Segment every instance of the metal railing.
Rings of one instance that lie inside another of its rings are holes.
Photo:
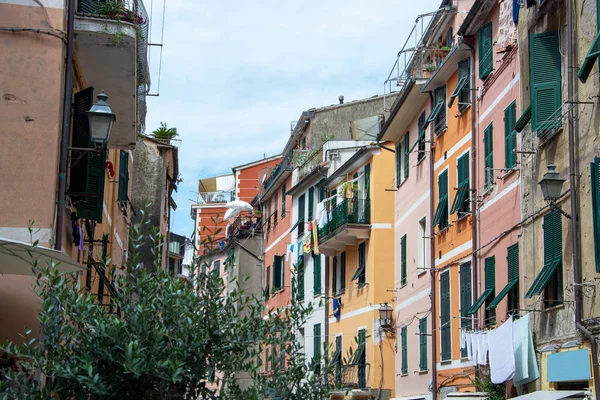
[[[136,78],[137,92],[137,113],[138,133],[144,132],[145,126],[145,120],[147,107],[146,104],[147,84],[149,80],[148,61],[148,41],[150,20],[144,5],[143,0],[77,0],[77,15],[119,21],[133,24],[136,28],[136,46],[137,74]]]
[[[238,216],[234,221],[230,227],[228,231],[228,238],[234,237],[240,235],[248,234],[252,234],[262,232],[262,218],[260,217]]]
[[[198,198],[198,204],[226,203],[235,200],[235,193],[232,191],[219,191],[217,192],[200,192]]]
[[[358,224],[370,224],[370,199],[347,198],[345,199],[334,207],[330,214],[327,215],[327,223],[322,227],[318,228],[318,234],[320,243],[324,241],[339,228],[344,225],[349,223]]]
[[[275,166],[275,168],[271,172],[269,176],[265,181],[263,185],[263,193],[268,191],[283,171],[291,171],[292,157],[292,152],[289,152],[281,162]]]
[[[353,388],[357,389],[362,388],[366,388],[367,384],[367,378],[369,374],[370,364],[367,363],[363,364],[356,364],[344,365],[341,370],[341,386],[347,388]]]

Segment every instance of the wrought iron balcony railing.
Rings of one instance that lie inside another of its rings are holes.
[[[327,216],[327,223],[322,227],[318,228],[318,234],[320,242],[327,240],[330,235],[334,233],[337,229],[346,224],[370,224],[370,199],[366,199],[348,198],[337,204]]]

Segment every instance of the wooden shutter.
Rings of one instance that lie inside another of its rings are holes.
[[[314,295],[321,294],[321,256],[316,254],[313,260],[313,289]]]
[[[420,358],[419,367],[422,372],[428,369],[427,354],[427,319],[426,317],[419,320],[419,348]]]
[[[478,33],[479,63],[479,73],[480,79],[485,79],[491,73],[493,69],[492,28],[492,23],[490,22],[479,29]]]
[[[321,345],[321,324],[319,323],[320,324],[315,324],[313,328],[313,338],[314,336],[313,345],[313,351],[314,357],[316,360],[319,356],[320,358],[321,351],[320,353]]]
[[[401,254],[401,285],[406,285],[407,283],[407,279],[406,258],[406,254],[407,248],[406,243],[407,237],[405,234],[401,239],[401,250],[400,248]]]
[[[369,199],[370,197],[370,164],[366,164],[364,167],[364,182],[365,186],[364,191],[366,195],[366,198]]]
[[[467,317],[467,312],[472,304],[472,280],[471,263],[469,262],[461,265],[460,268],[460,295],[461,327],[471,328],[472,324],[470,319],[464,318]]]
[[[274,256],[273,267],[273,291],[280,289],[283,285],[283,279],[282,281],[283,274],[282,270],[283,270],[281,261],[281,257],[277,255]]]
[[[440,292],[441,324],[440,328],[441,334],[441,357],[442,361],[451,360],[451,331],[450,308],[450,292],[449,271],[440,275]]]
[[[343,290],[345,289],[345,282],[346,276],[345,278],[346,272],[346,253],[342,252],[340,256],[340,289]]]
[[[286,213],[286,186],[284,183],[282,187],[281,198],[281,216],[282,218],[285,217]]]
[[[444,170],[438,177],[438,200],[441,205],[440,214],[439,228],[442,229],[446,228],[448,225],[448,170]]]
[[[408,374],[408,364],[407,343],[407,328],[408,327],[404,326],[401,329],[401,348],[402,346],[401,372],[403,375]]]
[[[404,137],[403,141],[404,153],[404,175],[403,173],[405,180],[409,175],[409,132],[407,132]]]
[[[314,187],[310,187],[308,191],[308,219],[310,222],[313,218],[314,198]]]
[[[402,181],[401,180],[401,154],[402,156],[401,147],[402,147],[401,143],[397,143],[399,144],[396,144],[395,154],[396,158],[396,186],[399,187]]]
[[[93,86],[75,93],[73,105],[73,122],[71,142],[71,147],[86,148],[90,147],[90,135],[88,119],[85,113],[93,106]],[[83,200],[83,195],[86,191],[86,181],[88,158],[90,153],[84,151],[76,162],[71,161],[69,175],[69,192],[73,193],[71,196],[74,201]]]
[[[590,164],[592,203],[593,230],[594,238],[595,259],[596,267],[596,272],[600,272],[600,158],[595,156],[594,162]]]
[[[514,152],[516,149],[516,133],[515,129],[516,121],[516,104],[514,101],[511,105],[504,110],[504,127],[505,161],[505,168],[513,168],[516,164],[516,155]]]
[[[367,282],[366,281],[366,246],[365,242],[362,242],[358,247],[358,269],[361,271],[357,278],[359,284]]]
[[[486,188],[493,184],[493,169],[494,165],[493,160],[493,124],[491,123],[484,131],[484,185]]]
[[[508,277],[508,283],[519,279],[519,253],[518,244],[509,247],[507,251],[507,255]]]
[[[102,223],[104,189],[105,179],[105,166],[107,150],[103,150],[99,153],[90,154],[88,157],[85,192],[85,199],[79,203],[77,209],[79,217],[84,219],[93,220],[99,223]]]
[[[267,266],[266,272],[266,276],[265,291],[264,289],[265,294],[265,298],[267,298],[269,297],[270,289],[271,278],[270,273],[271,267],[269,266]]]
[[[298,216],[297,214],[298,220],[298,236],[301,236],[304,232],[305,209],[305,196],[303,193],[298,199]]]
[[[128,193],[128,187],[129,175],[128,171],[129,159],[129,155],[127,151],[120,150],[119,167],[119,172],[118,195],[118,201],[127,201]]]
[[[441,104],[441,108],[435,117],[434,127],[434,131],[439,135],[446,127],[446,86],[442,86],[434,90],[435,104]]]
[[[488,289],[495,290],[495,257],[493,256],[491,257],[485,258],[485,286],[486,290]]]
[[[531,94],[532,116],[532,130],[537,131],[542,131],[550,129],[560,128],[562,124],[561,72],[561,61],[559,35],[558,32],[547,32],[545,33],[530,35],[530,78]]]
[[[562,262],[562,223],[561,219],[562,215],[557,209],[545,215],[543,224],[544,232],[544,266],[552,264],[554,262]]]
[[[337,290],[337,278],[338,280],[337,273],[337,256],[333,256],[332,271],[332,289],[331,291],[334,296],[338,291]]]

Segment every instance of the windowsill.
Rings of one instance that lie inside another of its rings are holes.
[[[398,288],[401,289],[402,289],[407,286],[407,282],[403,283],[405,284],[400,284],[402,285]]]
[[[444,234],[444,235],[448,232],[450,227],[448,226],[446,227],[442,228],[444,229],[439,229],[438,231],[438,235],[440,235]]]
[[[281,287],[283,288],[278,288],[276,289],[272,292],[270,297],[274,297],[273,296],[280,293],[284,291],[285,288]]]
[[[487,187],[484,187],[483,194],[482,192],[482,197],[485,197],[491,194],[495,186],[495,184],[492,184]]]
[[[361,289],[367,286],[369,284],[365,282],[363,283],[357,283],[357,288],[360,289]]]
[[[542,310],[542,312],[547,313],[559,310],[564,308],[564,302],[563,304],[559,304]]]
[[[314,293],[313,298],[320,298],[322,295],[322,293]]]
[[[436,135],[436,137],[438,137],[445,133],[449,127],[445,126],[440,130],[438,131],[434,131]]]
[[[441,363],[441,365],[450,365],[452,362],[452,360],[442,360]]]
[[[406,178],[403,178],[399,185],[397,185],[397,189],[399,190],[408,179],[408,177],[404,177]]]
[[[469,212],[458,212],[457,215],[456,223],[465,221],[467,217],[471,215],[471,213]]]
[[[423,370],[418,371],[418,374],[421,375],[426,374],[430,371],[427,369]]]
[[[426,267],[417,267],[417,276],[419,277],[425,274],[427,271]]]
[[[514,167],[510,167],[510,169],[506,168],[509,170],[504,173],[504,174],[500,176],[500,179],[504,181],[505,180],[511,176],[519,170],[517,169],[513,169],[517,166]]]
[[[471,104],[469,103],[468,105],[464,106],[465,107],[461,110],[459,105],[459,107],[458,112],[459,110],[458,117],[461,117],[465,112],[471,108]]]
[[[418,166],[425,160],[426,156],[422,156],[422,158],[417,160],[417,162],[416,166]],[[419,154],[421,154],[420,152]]]
[[[406,377],[410,374],[406,373],[403,373],[399,376],[402,377]]]
[[[538,146],[538,148],[542,149],[561,133],[564,129],[563,127],[559,127],[561,128],[557,128],[550,130],[550,132],[544,135],[543,138],[540,138],[540,142]],[[536,134],[537,136],[537,132],[536,130]]]
[[[337,291],[331,296],[338,298],[342,296],[345,292],[345,289],[341,289]]]

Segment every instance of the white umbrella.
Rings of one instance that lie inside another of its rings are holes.
[[[52,260],[59,264],[55,267],[59,270],[66,272],[78,272],[83,270],[84,268],[64,253],[57,250],[39,246],[34,247],[30,244],[23,242],[0,238],[0,274],[23,275],[30,276],[34,275],[31,268],[34,261],[37,260],[40,266],[44,265]]]
[[[238,200],[233,200],[235,201],[228,202],[225,206],[228,208],[233,209],[237,209],[241,212],[242,211],[253,211],[253,206],[248,203],[244,201]]]
[[[227,210],[224,215],[224,220],[226,220],[232,218],[233,218],[238,215],[241,211],[238,209],[231,208]]]

